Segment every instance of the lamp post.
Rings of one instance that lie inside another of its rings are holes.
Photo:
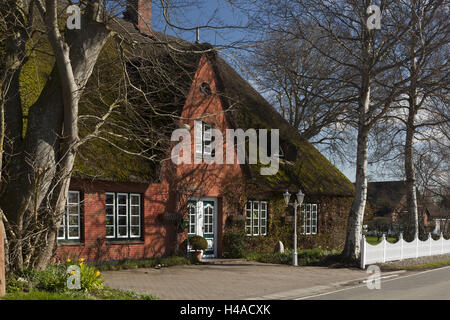
[[[303,194],[301,190],[295,195],[297,199],[295,199],[294,203],[289,203],[290,198],[291,194],[287,191],[283,194],[286,206],[287,207],[290,205],[294,207],[294,242],[293,246],[294,250],[293,257],[293,266],[298,266],[298,262],[297,243],[297,208],[301,206],[303,202],[304,198],[305,195]]]

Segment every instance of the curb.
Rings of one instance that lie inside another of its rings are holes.
[[[367,277],[347,281],[332,283],[325,285],[321,285],[307,288],[303,288],[282,292],[270,294],[262,296],[249,298],[244,300],[293,300],[298,299],[312,295],[319,294],[323,293],[327,291],[339,289],[343,287],[363,284],[367,279]],[[400,271],[395,271],[383,273],[381,279],[387,278],[391,278],[407,272],[406,270],[398,270]]]

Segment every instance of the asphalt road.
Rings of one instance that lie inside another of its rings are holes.
[[[369,289],[366,284],[359,285],[313,296],[305,297],[299,299],[318,300],[450,300],[450,266],[438,269],[420,272],[400,274],[396,277],[391,277],[383,280],[383,273],[381,276],[380,289]]]

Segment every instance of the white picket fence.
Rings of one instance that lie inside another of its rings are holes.
[[[382,241],[376,245],[372,245],[366,242],[365,236],[362,237],[361,244],[361,268],[365,269],[366,266],[371,264],[402,260],[406,259],[450,253],[450,239],[446,240],[442,234],[438,240],[433,240],[430,232],[429,237],[426,241],[422,241],[417,238],[411,242],[404,241],[401,233],[400,238],[397,242],[393,244],[387,241],[385,236],[383,233]]]

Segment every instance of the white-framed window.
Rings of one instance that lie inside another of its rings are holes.
[[[132,239],[141,238],[142,221],[141,202],[141,194],[115,193],[107,192],[106,195],[106,203],[105,207],[106,211],[106,238],[111,239]]]
[[[189,225],[188,234],[195,235],[197,232],[197,207],[195,202],[189,202],[188,205],[188,211]]]
[[[135,238],[140,238],[141,236],[141,195],[139,194],[131,194],[130,197],[130,237]]]
[[[266,201],[247,201],[246,206],[245,227],[247,236],[252,236],[267,235],[268,206]]]
[[[304,204],[302,205],[301,214],[302,221],[301,226],[301,234],[306,235],[315,235],[317,234],[318,226],[318,208],[317,204]]]
[[[69,191],[68,196],[66,202],[65,211],[59,227],[58,234],[58,240],[63,240],[80,241],[81,235],[81,226],[80,228],[81,220],[81,199],[79,191]]]
[[[201,158],[215,155],[212,146],[212,130],[215,128],[212,124],[204,122],[199,121],[195,121],[195,136],[196,134],[195,141],[196,141],[195,146],[195,154],[197,158]]]

